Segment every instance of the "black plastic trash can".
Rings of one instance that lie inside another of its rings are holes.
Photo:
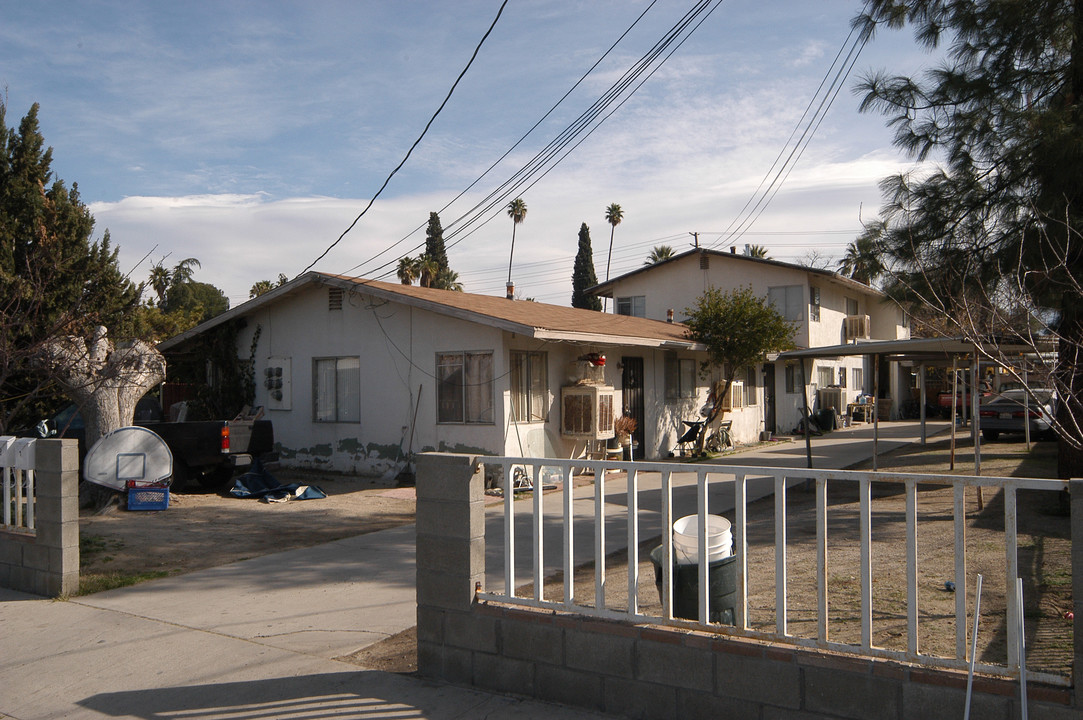
[[[709,590],[708,594],[709,606],[708,622],[735,625],[734,615],[737,595],[737,557],[732,555],[721,559],[709,562],[708,571]],[[675,618],[698,620],[698,598],[699,564],[674,564],[672,572],[674,577],[673,600],[673,614]],[[662,554],[664,549],[660,545],[649,553],[654,568],[655,584],[661,601],[663,591]]]

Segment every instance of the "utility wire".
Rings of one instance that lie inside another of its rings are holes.
[[[700,0],[642,57],[613,84],[605,93],[522,167],[468,211],[447,226],[454,229],[445,235],[445,240],[452,239],[445,247],[449,248],[461,242],[496,217],[509,197],[521,195],[524,189],[529,189],[565,158],[640,88],[647,78],[654,74],[720,4],[723,0]],[[375,267],[370,272],[375,275],[398,260]],[[619,100],[617,106],[599,121],[598,117]],[[661,61],[651,67],[666,50],[670,50]],[[378,277],[385,277],[393,272],[389,270]],[[635,83],[631,92],[625,92]]]
[[[299,274],[303,274],[309,270],[329,253],[356,225],[372,206],[376,200],[387,186],[394,175],[403,167],[415,148],[418,146],[437,117],[449,101],[457,86],[471,66],[479,53],[482,46],[493,30],[509,0],[504,0],[490,26],[475,48],[468,62],[454,82],[443,101],[429,120],[421,133],[411,146],[402,160],[391,172],[363,210],[332,244]]]
[[[653,0],[647,7],[623,32],[580,78],[562,95],[560,99],[513,144],[484,171],[465,188],[443,206],[438,212],[444,212],[473,188],[502,162],[542,124],[603,61],[655,5],[658,0]],[[396,242],[364,261],[346,271],[347,273],[355,271],[391,251],[412,236],[426,227],[426,223],[423,223]],[[448,225],[446,229],[450,229],[463,218],[461,216]],[[407,254],[414,252],[422,247],[423,243],[414,246]]]
[[[749,229],[762,214],[773,199],[808,146],[853,68],[861,52],[867,43],[867,39],[853,38],[855,30],[851,29],[806,108],[783,147],[756,189],[720,238],[708,248],[714,248],[721,244],[732,245]],[[804,128],[780,167],[779,162],[802,125]],[[848,45],[849,49],[840,66],[839,61]],[[830,82],[824,95],[819,97],[830,77]],[[772,179],[765,190],[763,186],[768,178]],[[809,112],[815,104],[816,108],[809,118]]]

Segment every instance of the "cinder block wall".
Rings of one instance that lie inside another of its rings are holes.
[[[0,530],[0,586],[25,592],[53,597],[77,592],[79,583],[78,445],[76,440],[38,440],[35,444],[35,506],[36,530],[27,532]]]
[[[484,575],[483,481],[476,457],[432,454],[419,458],[417,484],[418,661],[420,674],[453,683],[583,707],[634,718],[671,718],[728,717],[807,720],[904,720],[912,718],[961,718],[964,710],[966,673],[931,669],[894,661],[858,657],[663,626],[608,621],[567,613],[474,601],[474,588]],[[980,678],[975,681],[970,717],[1003,720],[1020,716],[1018,682]],[[1028,683],[1029,715],[1054,720],[1083,718],[1074,690],[1032,684]],[[1083,516],[1083,484],[1073,483],[1073,508]],[[1074,576],[1077,613],[1082,608],[1080,586],[1083,567]],[[1076,674],[1081,664],[1077,629]],[[1082,546],[1083,537],[1073,537],[1073,549]]]

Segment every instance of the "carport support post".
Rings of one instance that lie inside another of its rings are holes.
[[[1073,612],[1075,618],[1083,618],[1083,522],[1071,522],[1071,553]],[[1075,619],[1072,623],[1074,652],[1073,669],[1073,702],[1076,708],[1083,708],[1083,622]],[[1070,498],[1070,513],[1073,518],[1083,518],[1083,478],[1069,480]]]
[[[460,630],[469,626],[476,588],[484,581],[485,544],[484,531],[484,473],[477,456],[442,453],[423,453],[417,457],[416,502],[416,581],[419,674],[424,676],[441,678],[453,682],[470,682],[471,668],[447,641],[448,627]]]
[[[979,360],[977,346],[975,346],[970,375],[970,397],[971,431],[974,454],[975,475],[981,475],[981,448],[979,430],[978,408],[979,390],[978,384],[979,374]],[[981,487],[978,485],[979,503],[979,509],[982,505]]]
[[[919,374],[918,378],[919,388],[919,414],[921,426],[921,444],[926,446],[927,442],[926,413],[926,395],[925,391],[926,379],[926,366],[924,362],[919,365]]]
[[[807,468],[813,469],[811,446],[811,434],[810,430],[811,420],[808,395],[809,388],[805,366],[805,358],[800,358],[801,380],[803,391],[802,393],[804,402],[805,423],[804,430],[806,450]]]
[[[878,471],[878,436],[879,404],[880,400],[879,396],[880,358],[880,354],[875,354],[873,366],[874,372],[873,395],[873,415],[874,419],[873,424],[874,433],[873,440],[872,469],[874,472]]]

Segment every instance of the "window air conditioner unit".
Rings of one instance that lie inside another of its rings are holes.
[[[730,385],[722,404],[722,409],[727,411],[744,408],[745,404],[744,381],[733,381]]]
[[[841,388],[822,388],[818,390],[818,399],[819,409],[834,408],[837,413],[844,414],[846,410],[844,394],[845,391]]]
[[[577,385],[562,387],[561,392],[561,436],[579,440],[606,440],[614,437],[614,418],[615,392],[612,386]]]
[[[868,315],[853,315],[845,317],[845,338],[847,342],[859,338],[863,338],[867,339],[871,336],[870,327],[870,319]]]

